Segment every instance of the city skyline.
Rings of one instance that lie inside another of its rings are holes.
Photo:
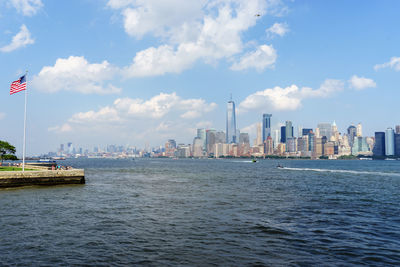
[[[24,93],[9,95],[10,84],[28,70],[27,81],[28,94],[27,155],[36,155],[52,150],[61,143],[69,142],[91,146],[116,143],[155,147],[174,137],[189,145],[197,128],[225,129],[227,99],[231,92],[236,104],[236,129],[249,134],[251,142],[255,137],[261,114],[272,114],[271,135],[287,121],[291,121],[297,126],[315,128],[317,123],[336,122],[343,134],[349,125],[361,123],[363,136],[374,136],[374,131],[383,131],[400,123],[392,119],[397,112],[397,106],[400,63],[398,45],[400,41],[396,26],[400,21],[396,11],[400,8],[399,1],[372,1],[367,4],[361,1],[336,1],[332,2],[263,0],[239,1],[232,0],[214,1],[166,1],[162,3],[150,1],[117,0],[56,2],[47,0],[19,1],[4,0],[0,2],[0,95],[0,140],[6,140],[16,146],[18,155],[22,150]]]
[[[351,156],[373,156],[379,159],[386,157],[400,157],[400,125],[396,125],[395,130],[389,126],[385,132],[374,132],[375,137],[363,136],[361,123],[347,127],[347,132],[339,132],[336,122],[330,123],[318,123],[316,129],[298,126],[298,135],[295,135],[293,121],[286,121],[280,130],[275,130],[274,139],[270,134],[272,129],[270,127],[272,114],[262,114],[262,122],[257,123],[257,135],[252,144],[248,133],[242,132],[231,126],[236,125],[235,114],[235,104],[231,97],[227,104],[226,117],[226,132],[203,128],[197,129],[197,134],[191,144],[180,143],[174,139],[170,139],[166,142],[164,147],[160,146],[153,148],[147,147],[143,149],[133,146],[125,146],[108,145],[101,149],[97,146],[91,151],[80,148],[77,153],[72,143],[68,142],[66,151],[63,143],[57,152],[50,152],[45,156],[54,157],[74,156],[95,157],[174,157],[182,158],[193,157],[197,158],[212,157],[261,157],[270,156],[312,158],[325,158],[334,159]],[[235,141],[234,136],[227,134],[230,130],[240,137]]]

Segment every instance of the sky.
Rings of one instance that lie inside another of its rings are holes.
[[[42,0],[0,0],[0,138],[16,146],[18,155],[22,155],[24,106],[24,92],[9,96],[10,84],[27,71],[27,155],[36,155],[57,150],[60,144],[70,142],[75,146],[91,149],[95,146],[103,147],[110,144],[136,146],[143,149],[147,143],[151,147],[163,146],[167,139],[176,139],[177,143],[192,143],[197,128],[211,128],[225,131],[227,102],[232,94],[237,110],[237,127],[243,132],[248,132],[251,140],[256,137],[256,123],[261,122],[263,113],[271,113],[273,129],[290,119],[295,127],[316,128],[318,123],[335,121],[340,132],[345,132],[349,125],[362,123],[364,136],[373,136],[375,132],[400,124],[398,100],[400,96],[400,50],[399,18],[400,1],[329,0],[323,1],[289,0],[89,0],[52,1]]]

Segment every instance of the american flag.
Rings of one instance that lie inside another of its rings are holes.
[[[12,82],[10,89],[10,95],[21,91],[26,90],[26,75],[23,75],[19,80]]]

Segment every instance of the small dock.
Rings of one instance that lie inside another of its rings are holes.
[[[0,188],[15,187],[35,185],[54,185],[77,184],[85,184],[85,177],[83,169],[54,170],[38,169],[39,170],[25,171],[0,171]]]

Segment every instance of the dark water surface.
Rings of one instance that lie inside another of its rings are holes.
[[[278,161],[266,160],[253,163],[247,160],[179,160],[157,159],[119,160],[87,159],[66,161],[62,163],[86,169],[86,185],[45,187],[30,187],[0,190],[0,265],[41,266],[79,265],[114,266],[140,265],[167,266],[188,265],[193,266],[216,265],[233,266],[256,265],[279,266],[349,266],[353,265],[400,266],[400,161],[304,161],[296,160]],[[283,164],[288,169],[276,169],[278,163]]]

